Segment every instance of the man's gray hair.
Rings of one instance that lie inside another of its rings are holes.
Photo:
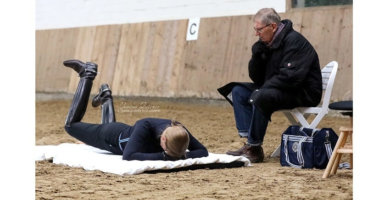
[[[280,17],[275,10],[276,9],[270,8],[262,8],[256,13],[253,20],[255,21],[259,21],[265,24],[275,23],[278,24],[280,23],[281,19]]]

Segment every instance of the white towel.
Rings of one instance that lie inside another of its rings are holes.
[[[58,145],[35,146],[35,161],[46,160],[53,160],[53,163],[67,165],[71,167],[80,167],[86,170],[99,170],[105,172],[121,175],[130,174],[130,175],[142,173],[146,171],[161,170],[165,170],[186,167],[193,165],[217,163],[231,163],[237,161],[243,162],[245,166],[251,166],[250,161],[246,158],[242,156],[232,156],[224,154],[219,154],[209,153],[209,156],[200,158],[171,161],[128,161],[122,160],[122,155],[115,155],[107,151],[98,149],[84,144],[78,144],[65,143]]]

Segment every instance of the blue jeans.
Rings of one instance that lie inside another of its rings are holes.
[[[248,137],[247,143],[254,146],[262,145],[268,124],[268,119],[251,104],[248,101],[252,93],[252,91],[242,86],[238,85],[233,88],[232,91],[233,106],[236,125],[238,132],[241,137]]]

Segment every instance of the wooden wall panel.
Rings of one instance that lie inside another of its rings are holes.
[[[91,94],[97,93],[99,88],[102,83],[107,83],[111,86],[113,80],[119,45],[121,32],[121,25],[115,25],[113,26],[106,26],[90,27],[78,28],[79,31],[77,36],[76,43],[76,47],[73,56],[68,59],[78,59],[84,62],[90,61],[98,64],[98,74],[95,79]],[[67,91],[71,93],[76,90],[79,79],[78,73],[71,71],[69,86]]]
[[[96,28],[96,32],[94,42],[91,61],[98,64],[98,68],[99,74],[96,76],[92,90],[92,93],[97,93],[98,89],[99,89],[101,84],[106,83],[112,85],[117,57],[121,35],[121,25],[112,25],[110,26],[100,26]]]
[[[173,96],[177,90],[177,85],[180,67],[182,65],[186,26],[186,20],[174,21],[142,23],[127,25],[123,25],[122,36],[119,49],[118,58],[113,86],[115,92],[120,95],[141,96]]]
[[[339,68],[336,76],[335,85],[332,94],[332,100],[339,100],[352,99],[352,22],[352,7],[346,6],[340,7],[326,7],[318,9],[311,8],[303,9],[303,13],[301,33],[310,41],[316,50],[319,56],[321,68],[329,62],[335,60],[339,63]]]
[[[69,84],[70,78],[70,71],[63,66],[62,62],[65,60],[73,57],[76,44],[76,39],[79,29],[59,29],[57,30],[36,31],[36,91],[53,92],[66,92]]]
[[[91,61],[93,49],[94,49],[95,36],[96,32],[96,27],[84,27],[79,29],[76,42],[76,46],[74,54],[72,59],[77,59],[83,61]],[[76,89],[79,81],[79,74],[72,70],[70,70],[70,78],[68,90],[69,93],[73,93]]]
[[[97,92],[101,83],[109,83],[112,88],[114,95],[129,96],[189,97],[214,98],[221,98],[216,89],[226,83],[233,81],[249,81],[247,67],[251,54],[251,46],[257,39],[252,28],[252,16],[241,16],[206,18],[201,18],[198,40],[194,41],[185,41],[188,20],[178,20],[77,28],[36,31],[36,91],[55,92],[74,92],[78,82],[78,75],[62,65],[63,60],[70,59],[77,59],[95,62],[99,64],[99,73],[95,80],[92,94]],[[321,66],[333,60],[339,61],[339,71],[337,75],[332,100],[352,99],[352,6],[332,6],[315,8],[293,9],[286,13],[282,13],[280,17],[291,19],[294,24],[294,29],[300,32],[312,43],[319,55]]]
[[[250,81],[248,74],[248,63],[251,57],[251,46],[259,39],[255,35],[254,31],[250,28],[254,26],[253,25],[252,16],[241,16],[232,18],[231,25],[229,33],[229,37],[225,60],[223,65],[224,67],[221,72],[222,76],[217,82],[219,87],[225,84],[230,81]]]
[[[36,71],[35,69],[36,75],[36,90],[39,91],[47,91],[49,86],[46,84],[48,84],[45,80],[47,64],[47,59],[49,58],[47,55],[47,51],[49,47],[49,40],[46,38],[49,38],[52,31],[36,31],[36,42],[35,40],[36,46],[35,52],[36,57],[35,61],[35,65]]]
[[[188,41],[186,46],[184,60],[185,58],[184,69],[182,72],[179,83],[180,87],[179,92],[180,90],[179,96],[194,96],[208,98],[216,95],[216,88],[220,86],[219,81],[223,71],[229,37],[230,26],[232,17],[225,17],[223,18],[209,18],[201,19],[199,27],[198,40],[194,41]]]
[[[168,62],[173,58],[172,54],[174,49],[175,42],[174,37],[176,29],[176,24],[172,21],[165,21],[157,23],[155,22],[151,23],[148,42],[146,51],[144,52],[145,58],[140,58],[145,60],[144,65],[139,67],[143,68],[140,75],[141,81],[141,86],[139,91],[138,91],[141,96],[158,96],[159,94],[164,96],[168,96],[169,90],[166,86],[169,86],[169,78],[171,74],[172,65]]]
[[[160,59],[156,64],[151,66],[156,66],[158,73],[155,80],[156,80],[155,85],[157,85],[154,90],[152,95],[155,96],[164,91],[162,96],[169,97],[174,97],[178,90],[178,86],[179,78],[181,73],[180,70],[185,57],[183,55],[186,36],[185,34],[186,32],[187,20],[183,20],[181,21],[176,21],[168,22],[164,27],[164,32],[162,46],[161,51],[159,54]]]
[[[172,72],[171,83],[170,87],[173,91],[172,96],[177,97],[181,95],[181,86],[180,82],[184,72],[185,72],[185,53],[187,41],[186,42],[186,37],[187,25],[188,21],[186,20],[180,20],[177,28],[177,32],[175,38],[176,43],[176,47],[174,51],[174,58],[172,62],[173,67],[172,68]]]
[[[136,94],[140,88],[141,80],[140,76],[143,64],[145,60],[145,52],[147,47],[147,43],[149,34],[149,25],[145,23],[139,23],[133,24],[122,25],[122,29],[121,40],[118,53],[118,56],[112,89],[114,94],[123,95]]]
[[[352,9],[344,9],[343,12],[342,23],[340,27],[337,28],[340,29],[339,44],[338,44],[332,48],[338,48],[337,55],[337,60],[339,63],[339,68],[337,76],[335,81],[335,85],[339,88],[335,88],[332,96],[338,99],[352,99],[353,93],[353,61],[352,63],[353,57],[353,34],[352,30],[353,28]]]
[[[297,10],[293,12],[291,12],[281,13],[280,15],[282,19],[290,19],[293,23],[293,27],[297,32],[301,32],[302,24],[303,13],[305,13],[301,10]]]

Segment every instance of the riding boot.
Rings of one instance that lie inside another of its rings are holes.
[[[93,82],[97,72],[98,65],[94,63],[90,62],[84,63],[80,61],[76,60],[68,60],[64,61],[64,65],[73,69],[80,75],[80,80],[71,105],[65,121],[65,126],[70,127],[70,124],[74,122],[80,122],[83,117],[85,113],[88,103],[88,101]]]
[[[101,105],[102,114],[102,118],[101,122],[102,124],[114,122],[116,121],[112,95],[111,96],[112,93],[110,89],[108,84],[102,84],[99,90],[99,93],[93,98],[92,102],[92,106],[95,107]]]
[[[112,99],[108,99],[101,105],[102,113],[102,124],[114,122],[116,121],[115,115],[114,104],[113,106],[113,101]]]

